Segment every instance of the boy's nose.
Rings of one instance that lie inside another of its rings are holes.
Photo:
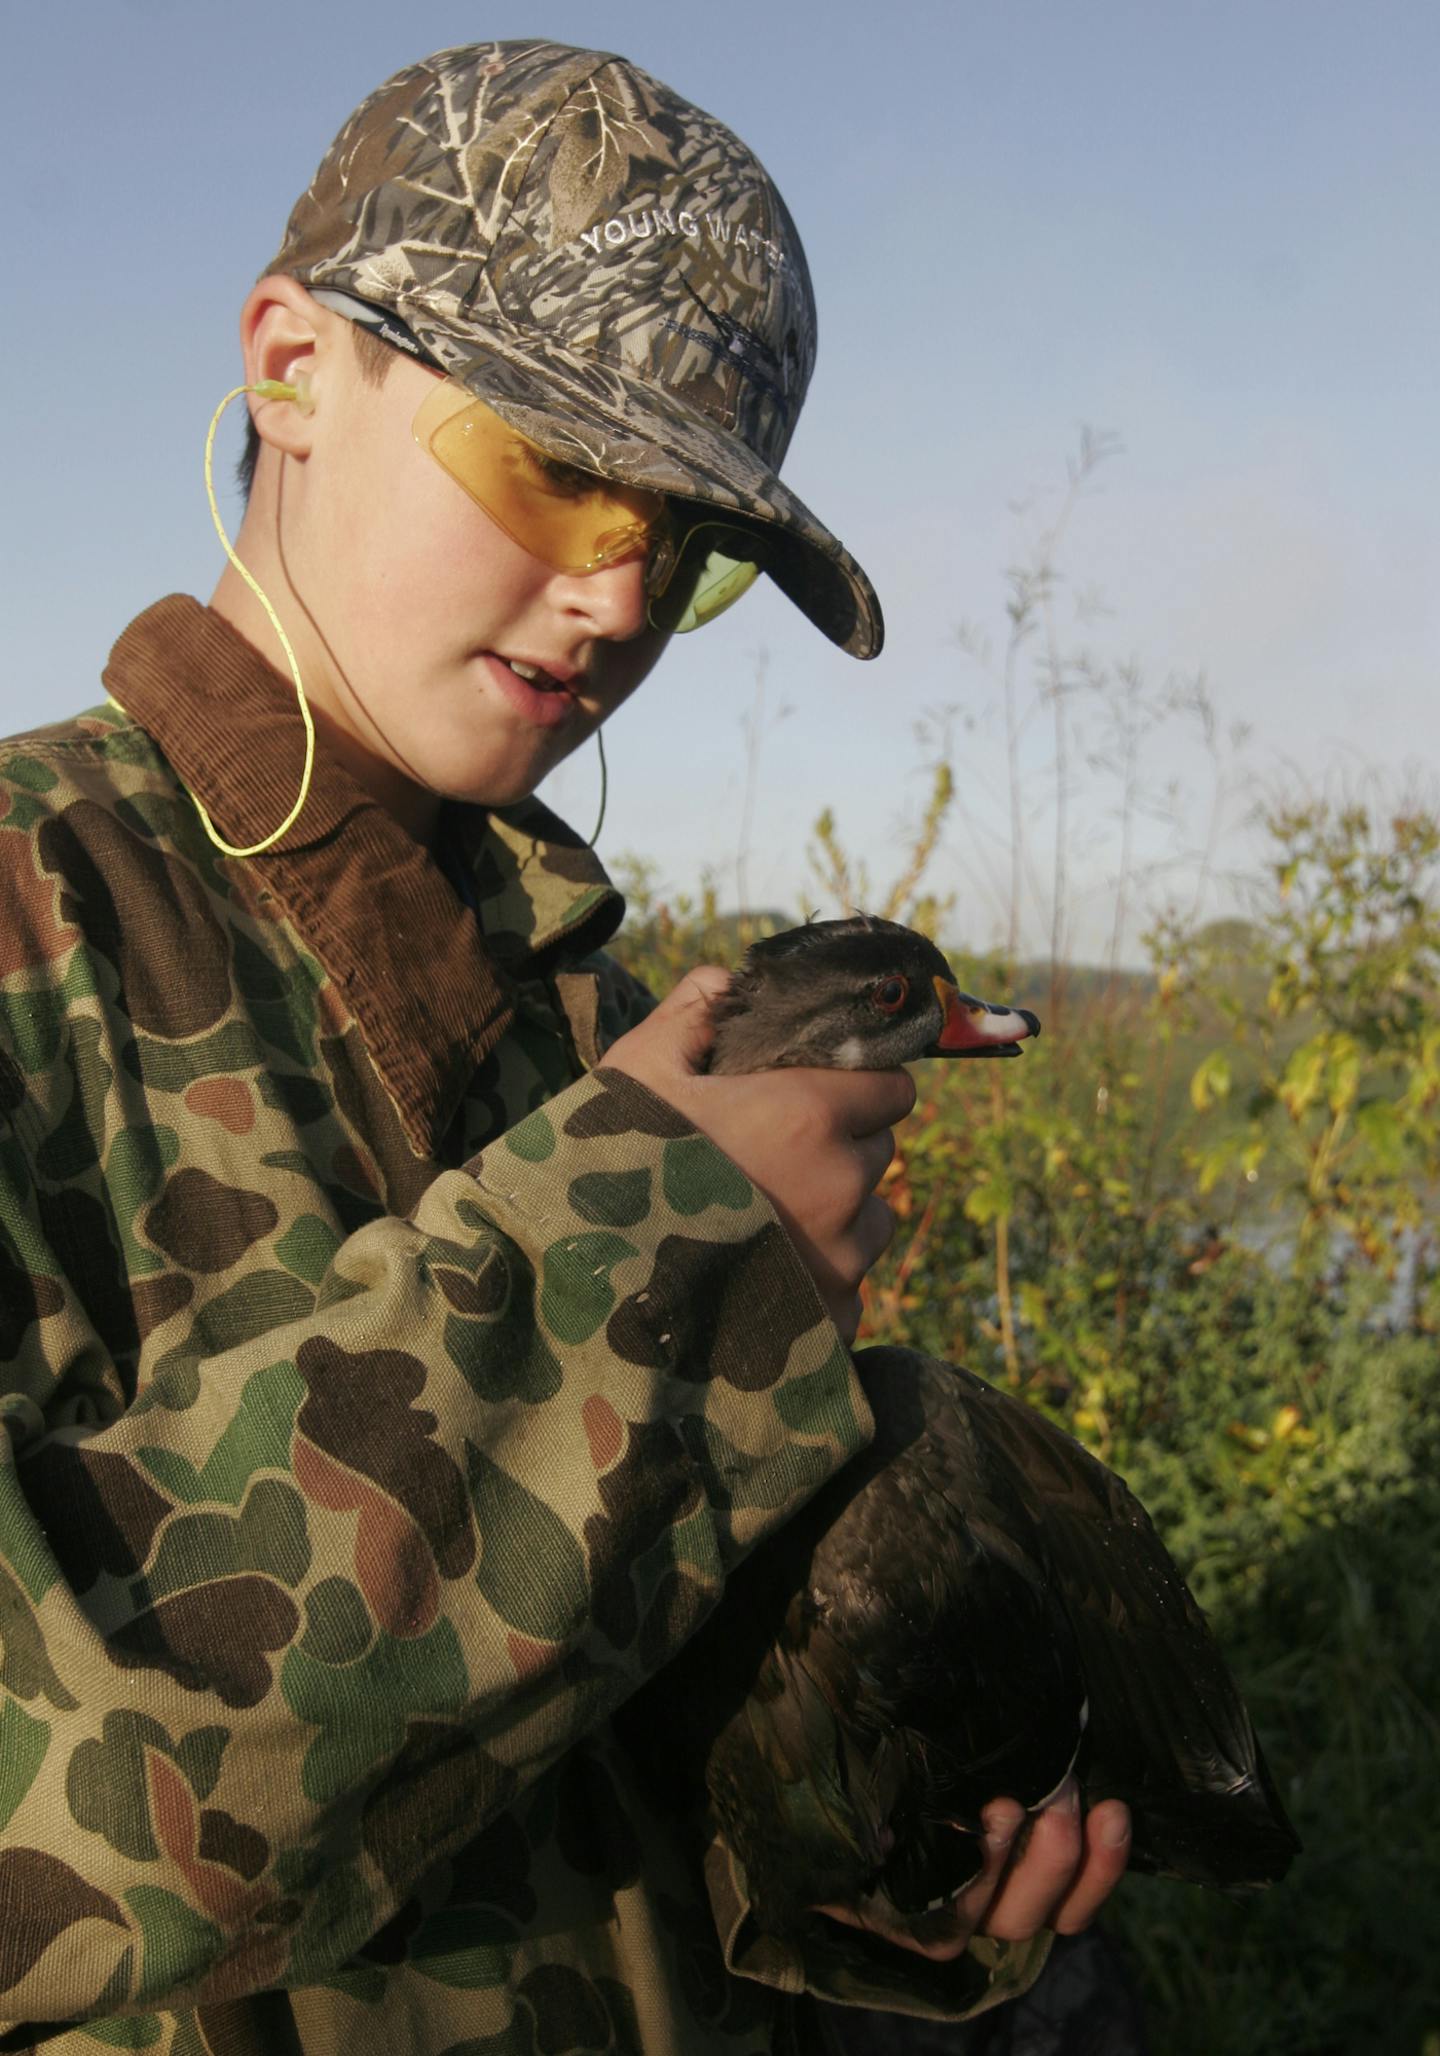
[[[646,558],[639,552],[625,560],[585,574],[562,574],[563,601],[568,611],[586,616],[596,636],[618,641],[637,636],[647,623],[647,597],[644,580]]]

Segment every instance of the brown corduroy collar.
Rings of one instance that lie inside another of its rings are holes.
[[[493,1049],[515,1016],[515,979],[537,975],[603,944],[619,925],[625,905],[591,851],[536,800],[488,817],[478,809],[457,809],[457,837],[474,881],[477,912],[472,914],[433,858],[319,746],[310,791],[298,822],[273,849],[252,859],[224,861],[281,903],[303,941],[342,990],[416,1154],[434,1157],[477,1064]],[[150,607],[120,636],[103,677],[119,707],[147,731],[227,840],[243,846],[263,837],[294,803],[303,764],[303,734],[292,685],[218,613],[178,594]]]

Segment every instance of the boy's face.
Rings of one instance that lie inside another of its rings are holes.
[[[393,804],[398,786],[498,806],[523,798],[642,682],[668,639],[647,625],[640,556],[586,575],[557,571],[516,544],[413,439],[412,422],[437,375],[399,355],[379,387],[362,377],[343,319],[330,315],[335,328],[317,356],[309,447],[302,461],[286,463],[280,476],[277,534],[286,577],[304,609],[311,633],[301,668],[313,707],[329,718],[332,740],[364,783]]]

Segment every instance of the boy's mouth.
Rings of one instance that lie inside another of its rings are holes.
[[[578,696],[584,687],[584,671],[560,659],[557,671],[525,658],[508,657],[488,650],[483,657],[492,680],[514,713],[530,725],[544,729],[557,729],[572,720],[583,703]]]
[[[564,692],[568,690],[568,682],[538,666],[516,659],[504,659],[510,669],[524,682],[536,690],[548,693]]]

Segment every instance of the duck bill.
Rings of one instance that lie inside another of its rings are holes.
[[[1033,1011],[996,1006],[960,991],[953,983],[936,975],[933,983],[945,1013],[941,1033],[926,1054],[960,1057],[1015,1057],[1021,1055],[1020,1042],[1040,1036],[1041,1023]]]

